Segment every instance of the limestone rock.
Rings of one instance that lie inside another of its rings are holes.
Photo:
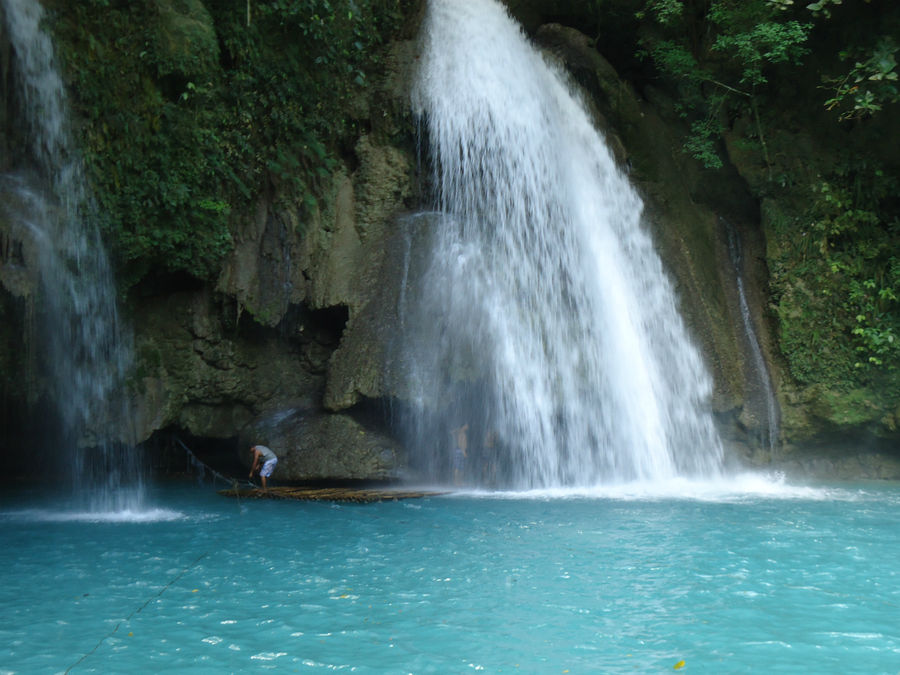
[[[292,304],[302,303],[306,293],[306,282],[302,274],[305,261],[299,229],[299,217],[296,212],[275,208],[271,195],[265,195],[258,200],[252,216],[241,222],[234,236],[234,249],[224,265],[216,286],[217,290],[235,298],[241,311],[247,311],[260,323],[267,326],[277,326]],[[317,222],[310,226],[314,230]]]
[[[273,478],[280,481],[337,480],[385,480],[397,477],[403,462],[402,454],[396,442],[383,434],[366,428],[347,414],[321,414],[306,409],[290,409],[254,422],[244,433],[241,443],[242,452],[252,445],[259,443],[269,446],[279,456],[279,463]]]
[[[354,177],[353,219],[349,219],[350,195],[346,195],[344,209],[336,219],[333,240],[338,245],[330,250],[322,277],[324,290],[314,294],[315,301],[344,301],[350,308],[349,321],[340,346],[332,356],[324,402],[325,408],[340,410],[354,406],[362,397],[377,398],[387,393],[384,387],[385,350],[391,341],[403,268],[398,249],[402,244],[398,239],[397,215],[403,211],[412,192],[413,161],[408,152],[364,136],[355,148],[362,164]]]
[[[137,438],[147,438],[154,430],[175,426],[199,437],[224,438],[236,436],[242,428],[260,413],[290,404],[312,405],[323,385],[323,377],[303,365],[315,360],[315,352],[319,345],[314,334],[284,341],[278,332],[262,328],[250,333],[235,333],[228,306],[222,307],[208,291],[178,293],[143,301],[141,314],[135,318],[137,372],[132,380]]]

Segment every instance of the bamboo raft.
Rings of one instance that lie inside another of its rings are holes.
[[[304,501],[327,501],[361,503],[368,503],[430,497],[447,493],[441,492],[414,490],[400,490],[388,488],[362,488],[340,487],[317,488],[305,487],[280,487],[271,487],[266,490],[259,488],[236,488],[221,490],[217,493],[229,497],[255,499],[284,499]]]

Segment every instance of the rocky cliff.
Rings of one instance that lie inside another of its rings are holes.
[[[76,91],[85,69],[99,59],[139,89],[150,147],[178,142],[178,132],[165,121],[199,96],[203,105],[222,114],[219,146],[250,166],[249,156],[273,155],[237,181],[246,188],[218,189],[208,176],[196,179],[212,195],[199,206],[199,222],[224,213],[227,243],[208,272],[135,253],[125,245],[137,241],[137,224],[127,238],[108,227],[111,247],[120,261],[126,322],[133,335],[134,365],[129,382],[136,440],[161,442],[168,434],[200,439],[233,457],[253,441],[279,447],[283,456],[281,479],[391,479],[403,473],[404,453],[391,431],[389,407],[404,396],[386,373],[401,284],[403,245],[399,220],[424,203],[408,90],[417,55],[416,33],[423,3],[381,3],[398,14],[384,36],[365,56],[366,86],[341,99],[345,118],[294,151],[298,159],[291,170],[282,138],[269,139],[248,120],[235,121],[236,107],[217,107],[251,70],[245,65],[255,58],[256,77],[275,77],[275,63],[239,44],[239,36],[267,17],[243,14],[244,3],[156,0],[141,11],[150,11],[145,46],[157,63],[149,70],[118,48],[118,36],[102,33],[102,7],[81,6],[78,31],[71,26],[75,10],[50,2],[63,53],[88,50],[63,62],[73,93],[73,116],[91,166],[125,172],[129,169],[108,160],[129,139],[90,107],[90,95]],[[736,456],[762,465],[773,460],[810,464],[792,451],[833,438],[894,438],[895,414],[863,396],[856,409],[830,389],[797,383],[780,352],[778,318],[771,306],[769,265],[777,258],[777,222],[787,207],[760,185],[756,155],[743,154],[737,140],[728,145],[731,164],[713,173],[681,151],[683,127],[667,87],[619,76],[611,61],[625,62],[627,36],[619,35],[605,59],[602,43],[587,36],[584,3],[509,3],[546,54],[563,65],[589,97],[596,118],[622,165],[646,199],[649,224],[677,287],[683,311],[715,377],[714,407]],[[0,450],[11,458],[49,408],[34,355],[33,317],[41,311],[39,284],[29,263],[29,241],[0,220]],[[784,420],[777,448],[767,447],[763,431],[771,422],[741,324],[736,272],[728,250],[729,226],[743,244],[741,273],[754,325]],[[15,54],[2,47],[5,148],[19,147],[15,87],[9,75]],[[816,466],[869,476],[893,475],[884,461],[847,459],[829,450]],[[265,90],[244,92],[268,100],[246,110],[290,110],[291,100],[273,102],[278,84],[266,79]],[[779,143],[784,163],[805,161],[796,135]],[[101,206],[126,187],[95,181]],[[610,2],[605,15],[611,31],[630,4]],[[131,180],[157,180],[145,166]],[[246,133],[232,149],[228,133]],[[210,175],[225,171],[226,164],[213,164]],[[114,3],[119,14],[139,10]],[[302,190],[291,173],[306,175]],[[199,249],[188,257],[198,261],[208,249]]]

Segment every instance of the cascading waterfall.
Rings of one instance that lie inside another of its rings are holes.
[[[98,229],[91,217],[80,158],[69,140],[66,94],[57,69],[52,41],[42,30],[43,9],[36,0],[3,0],[2,6],[9,41],[14,53],[14,74],[31,151],[17,172],[2,177],[7,189],[19,196],[15,205],[8,205],[9,217],[37,249],[45,320],[46,363],[63,428],[65,452],[69,455],[76,493],[96,510],[133,508],[141,503],[141,474],[133,448],[121,448],[129,417],[120,390],[130,353],[120,334],[113,278]]]
[[[453,475],[454,430],[467,425],[467,454],[460,478],[467,483],[527,488],[658,481],[676,477],[710,478],[722,471],[722,448],[709,411],[710,379],[677,311],[675,294],[641,222],[643,204],[620,171],[567,79],[535,49],[496,0],[430,0],[424,27],[420,64],[411,99],[424,137],[424,160],[433,167],[434,212],[409,227],[427,228],[430,250],[416,289],[405,294],[404,374],[412,409],[405,419],[408,447],[421,449],[413,462],[428,480],[446,481]]]

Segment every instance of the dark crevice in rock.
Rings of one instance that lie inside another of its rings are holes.
[[[404,421],[408,417],[410,412],[408,403],[389,396],[383,396],[377,398],[361,397],[359,401],[352,407],[343,411],[342,414],[347,415],[361,427],[367,431],[390,440],[406,453],[403,442]],[[401,469],[405,471],[405,464]]]
[[[239,312],[237,304],[233,299],[224,298],[222,310],[222,321],[236,329],[240,336],[249,339],[268,339],[274,336],[299,344],[304,344],[313,341],[321,345],[336,348],[340,341],[349,318],[349,308],[343,304],[314,310],[302,304],[289,305],[280,322],[275,327],[260,323],[253,315],[245,311]]]
[[[216,40],[219,47],[219,65],[225,73],[229,73],[233,70],[237,64],[237,60],[229,48],[220,31],[216,30]]]
[[[187,90],[187,86],[189,82],[189,78],[185,74],[174,72],[165,75],[159,78],[158,85],[160,90],[164,98],[169,101],[177,101]]]
[[[0,231],[0,265],[7,265],[20,267],[25,264],[24,255],[23,242],[13,237],[11,233]]]
[[[321,344],[337,346],[342,336],[349,318],[349,309],[344,304],[312,311],[308,314],[314,331],[313,338]]]
[[[206,282],[182,271],[173,272],[166,270],[151,270],[128,291],[133,299],[139,299],[169,295],[173,293],[199,291],[204,288]]]

